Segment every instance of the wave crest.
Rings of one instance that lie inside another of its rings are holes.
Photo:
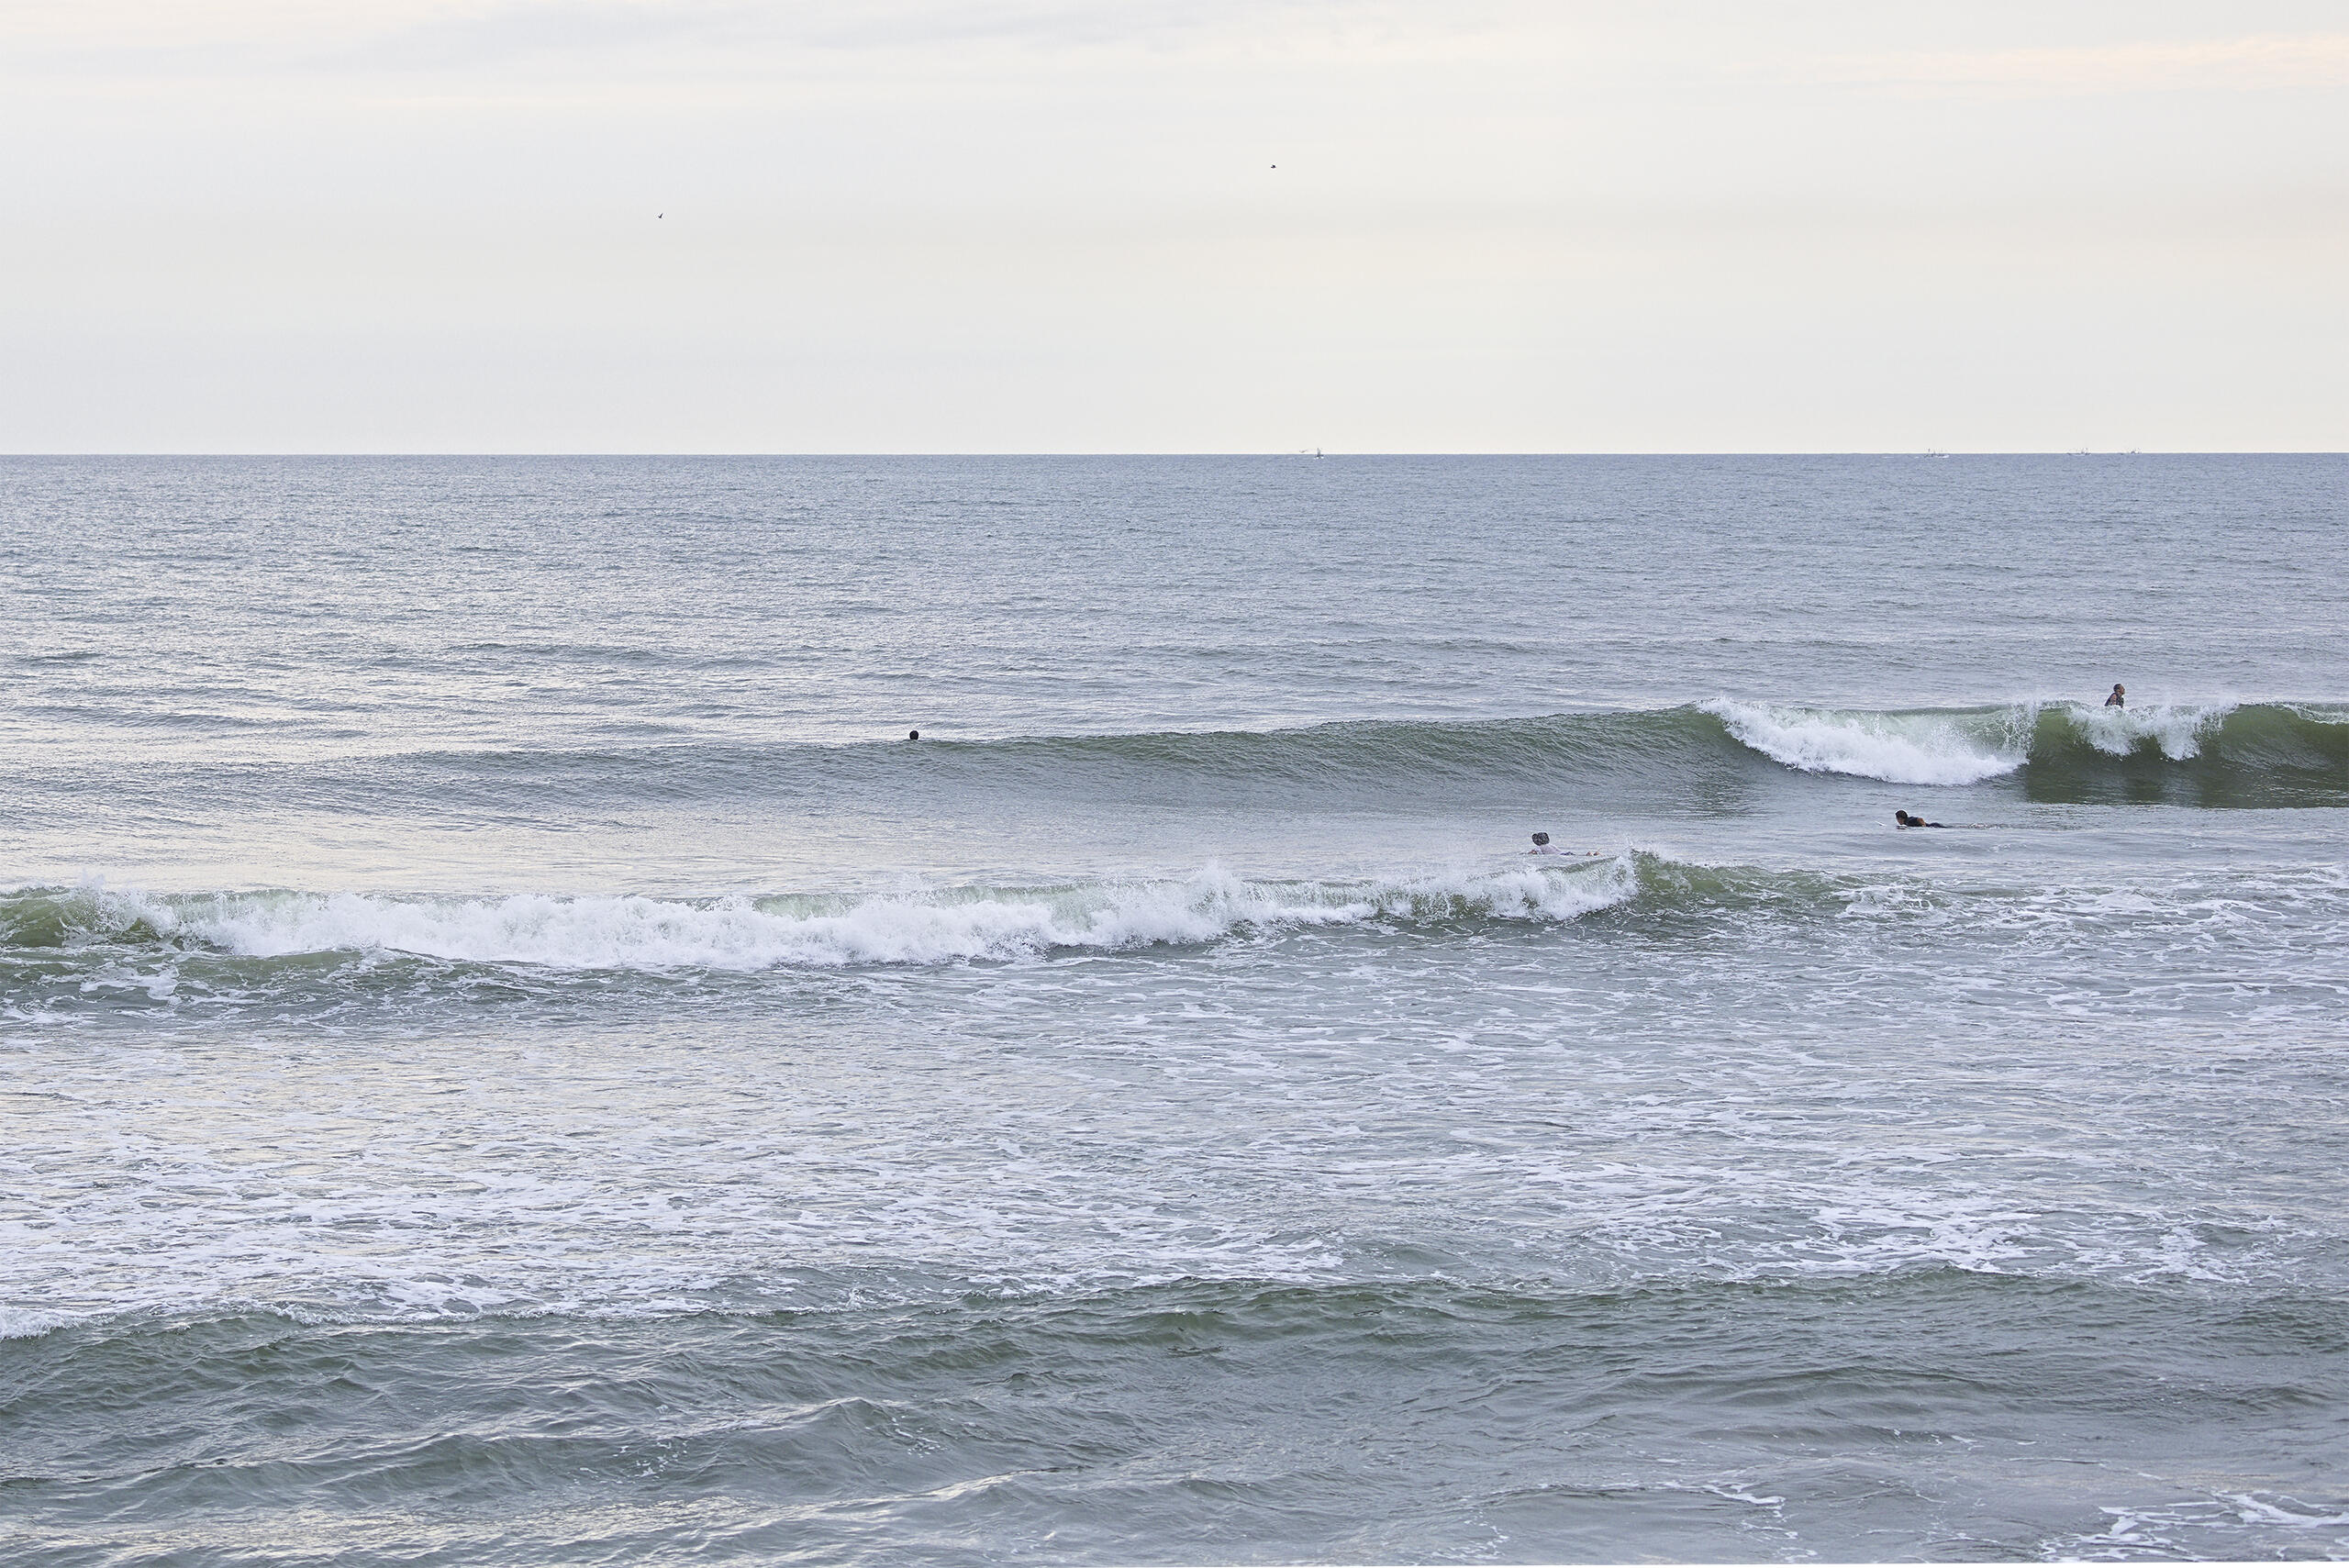
[[[1962,786],[2013,773],[2029,761],[2028,729],[2018,730],[2013,711],[1909,713],[1799,708],[1719,699],[1699,706],[1720,720],[1732,739],[1773,760],[1805,772],[1842,773],[1902,784]]]
[[[1638,892],[1637,866],[1629,856],[1563,866],[1355,884],[1251,882],[1213,868],[1184,880],[1030,888],[965,888],[860,898],[803,896],[680,900],[635,895],[518,895],[471,898],[282,892],[159,895],[102,889],[12,897],[7,924],[11,946],[61,946],[81,940],[155,941],[253,959],[373,951],[453,961],[581,970],[753,970],[1015,960],[1069,951],[1119,951],[1161,945],[1198,945],[1240,933],[1336,925],[1475,919],[1563,921],[1620,903]]]
[[[2014,776],[2031,798],[2050,802],[2161,801],[2204,806],[2349,805],[2349,715],[2291,705],[2223,703],[2112,708],[2074,704],[2023,704],[1994,708],[1884,711],[1808,707],[1716,699],[1694,710],[1711,716],[1735,743],[1789,768],[1908,784],[1961,786]]]
[[[1734,779],[1784,783],[1836,775],[1908,785],[1958,786],[2004,784],[2047,801],[2155,800],[2202,806],[2349,805],[2349,706],[2279,703],[2149,705],[2121,710],[2065,703],[1881,710],[1721,698],[1670,709],[1572,713],[1491,720],[1362,720],[1276,730],[1133,733],[830,745],[798,742],[696,742],[587,751],[422,751],[332,762],[299,783],[298,807],[440,817],[462,809],[529,815],[638,809],[653,801],[737,801],[828,813],[845,805],[926,810],[941,799],[967,798],[1012,811],[1071,800],[1127,805],[1139,798],[1211,811],[1315,803],[1520,807],[1536,795],[1580,790],[1580,804],[1637,812]],[[287,780],[224,774],[205,768],[178,779],[176,788],[264,796]],[[60,787],[78,798],[92,782],[77,776]]]

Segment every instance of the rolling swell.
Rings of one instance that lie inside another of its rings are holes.
[[[397,760],[426,791],[467,780],[476,786],[524,785],[537,797],[746,795],[818,797],[897,788],[1220,802],[1324,798],[1383,801],[1585,787],[1623,803],[1666,806],[1742,776],[1832,775],[1924,786],[2001,785],[2044,803],[2157,803],[2210,807],[2349,805],[2349,710],[2307,704],[2182,705],[2110,710],[2068,704],[1907,710],[1840,709],[1718,699],[1676,708],[1464,722],[1359,721],[1270,731],[1171,732],[820,746],[703,744],[594,752],[439,752]]]
[[[1061,775],[1097,768],[1283,787],[1375,781],[1392,789],[1497,783],[1673,789],[1763,760],[1795,772],[1950,787],[2013,780],[2031,799],[2081,802],[2150,799],[2205,806],[2349,804],[2349,710],[2304,705],[2180,705],[2110,710],[2068,704],[1907,710],[1838,709],[1717,700],[1675,708],[1471,722],[1357,722],[1269,732],[1176,733],[1003,740],[937,747],[944,768],[1008,766]]]
[[[341,764],[363,788],[404,788],[420,797],[516,795],[537,804],[588,805],[614,795],[651,800],[729,797],[818,802],[900,793],[925,796],[998,793],[1016,798],[1156,799],[1222,806],[1242,802],[1286,805],[1299,799],[1453,798],[1462,789],[1550,788],[1565,780],[1666,795],[1753,759],[1709,714],[1688,708],[1482,721],[1354,721],[1275,730],[1176,731],[821,745],[789,742],[704,742],[584,751],[440,751]]]
[[[1019,810],[1047,800],[1131,806],[1139,801],[1204,809],[1308,805],[1351,809],[1506,803],[1513,810],[1550,803],[1658,815],[1734,810],[1759,792],[1833,777],[1932,787],[1995,786],[2035,802],[2231,807],[2349,806],[2349,707],[2306,704],[2181,705],[2109,710],[2064,703],[1882,711],[1718,699],[1670,708],[1469,721],[1362,720],[1273,730],[1182,731],[832,744],[732,739],[578,748],[442,749],[335,758],[295,765],[233,761],[150,764],[107,786],[124,799],[177,798],[190,792],[330,811],[393,812],[529,823],[692,803],[823,811],[879,806],[888,814],[930,813],[958,801],[995,800]],[[76,767],[50,779],[28,772],[29,795],[78,799],[93,780]]]

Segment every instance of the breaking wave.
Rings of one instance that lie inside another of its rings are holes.
[[[2066,703],[1886,710],[1722,699],[1665,709],[1579,713],[1478,721],[1355,721],[1266,731],[1159,732],[826,745],[796,742],[703,741],[593,750],[434,751],[325,762],[314,773],[206,768],[178,785],[261,801],[285,792],[301,810],[483,812],[524,820],[675,801],[873,805],[929,812],[941,800],[999,796],[1026,810],[1043,801],[1154,802],[1222,809],[1242,804],[1442,805],[1506,798],[1512,806],[1566,789],[1590,791],[1593,804],[1633,807],[1684,800],[1720,784],[1840,776],[1905,785],[2016,788],[2033,800],[2230,806],[2349,805],[2349,706],[2273,703],[2154,705],[2117,710]],[[80,793],[90,782],[76,774],[55,787]]]
[[[2138,799],[2211,806],[2349,805],[2349,714],[2287,705],[2164,705],[2130,709],[2034,704],[1980,709],[1884,711],[1813,708],[1719,700],[1700,706],[1739,743],[1785,766],[1809,773],[1837,773],[1906,784],[1963,786],[2013,776],[2031,798],[2054,802]]]
[[[510,786],[539,803],[618,789],[654,796],[713,792],[817,796],[910,786],[928,792],[1008,787],[1033,795],[1231,801],[1256,792],[1295,800],[1299,793],[1458,798],[1463,791],[1581,785],[1620,796],[1669,797],[1724,773],[1770,762],[1800,773],[1842,775],[1909,785],[1965,786],[2012,780],[2037,799],[2163,799],[2209,806],[2349,804],[2349,708],[2283,704],[2158,705],[2115,710],[2065,703],[1902,710],[1841,708],[1720,699],[1675,708],[1466,722],[1362,721],[1264,732],[1172,732],[822,747],[681,747],[591,754],[440,753],[406,759],[419,791]]]
[[[1625,902],[1640,888],[1637,859],[1627,856],[1563,866],[1366,883],[1254,883],[1212,869],[1185,880],[1029,888],[971,887],[873,897],[773,896],[686,900],[632,895],[428,897],[273,891],[169,895],[103,889],[33,890],[0,897],[0,940],[17,950],[127,943],[269,959],[317,953],[380,951],[454,961],[581,970],[732,970],[1008,961],[1066,951],[1118,951],[1160,945],[1198,945],[1238,934],[1340,925],[1566,920]]]
[[[1914,713],[1820,709],[1718,700],[1699,708],[1718,718],[1732,739],[1773,761],[1804,772],[1839,773],[1909,784],[1965,785],[2015,773],[2028,762],[2031,736],[2024,716],[2016,710]]]

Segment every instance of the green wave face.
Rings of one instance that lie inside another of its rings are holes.
[[[1533,797],[1640,815],[1690,803],[1732,815],[1762,794],[1799,793],[1832,778],[1935,789],[1980,788],[2053,804],[2159,804],[2215,808],[2349,806],[2349,707],[2271,703],[2179,705],[2110,710],[2065,704],[1884,710],[1716,700],[1675,707],[1472,721],[1359,720],[1290,729],[1095,734],[849,745],[697,743],[596,751],[422,751],[332,763],[295,779],[275,769],[211,769],[170,779],[170,787],[260,802],[288,790],[298,808],[440,815],[454,809],[516,815],[638,809],[650,803],[732,801],[922,815],[974,800],[1015,812],[1069,802],[1115,805],[1141,800],[1220,811],[1253,806],[1341,807],[1518,806]],[[53,781],[61,793],[87,787],[79,776]],[[153,787],[153,770],[124,789]]]
[[[1466,722],[1370,721],[1264,732],[1123,734],[943,743],[934,748],[857,748],[801,765],[875,776],[914,769],[941,783],[1016,780],[1074,794],[1144,787],[1169,794],[1296,790],[1431,796],[1504,785],[1582,786],[1620,802],[1669,799],[1726,783],[1838,776],[1930,787],[1996,786],[2045,802],[2121,804],[2140,801],[2216,807],[2349,805],[2349,709],[2303,705],[2208,704],[2106,709],[2066,704],[1900,710],[1848,709],[1719,700],[1674,708]]]
[[[2349,710],[2298,705],[2179,705],[2124,709],[2030,704],[1965,708],[1872,711],[1720,700],[1676,708],[1471,722],[1373,721],[1273,731],[1110,735],[947,743],[916,756],[909,748],[830,754],[839,770],[918,768],[940,779],[1030,778],[1049,788],[1149,787],[1161,791],[1369,789],[1413,795],[1509,784],[1586,785],[1620,800],[1672,796],[1739,776],[1857,778],[1930,787],[2003,787],[2050,803],[2159,803],[2215,807],[2349,806]]]
[[[2349,804],[2349,715],[2293,706],[2254,705],[2228,708],[2145,710],[2142,715],[2070,707],[2045,710],[2037,717],[2029,761],[2019,774],[2026,799],[2049,804],[2156,804],[2212,808],[2341,806]]]

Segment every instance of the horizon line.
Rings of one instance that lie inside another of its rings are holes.
[[[2349,457],[2349,449],[2148,448],[2130,449],[1892,449],[1440,450],[1292,449],[1212,450],[1084,450],[903,449],[772,450],[671,450],[468,449],[130,450],[0,451],[0,461],[50,459],[1019,459],[1453,458],[1742,458],[1864,457],[1938,459],[1956,457]]]

